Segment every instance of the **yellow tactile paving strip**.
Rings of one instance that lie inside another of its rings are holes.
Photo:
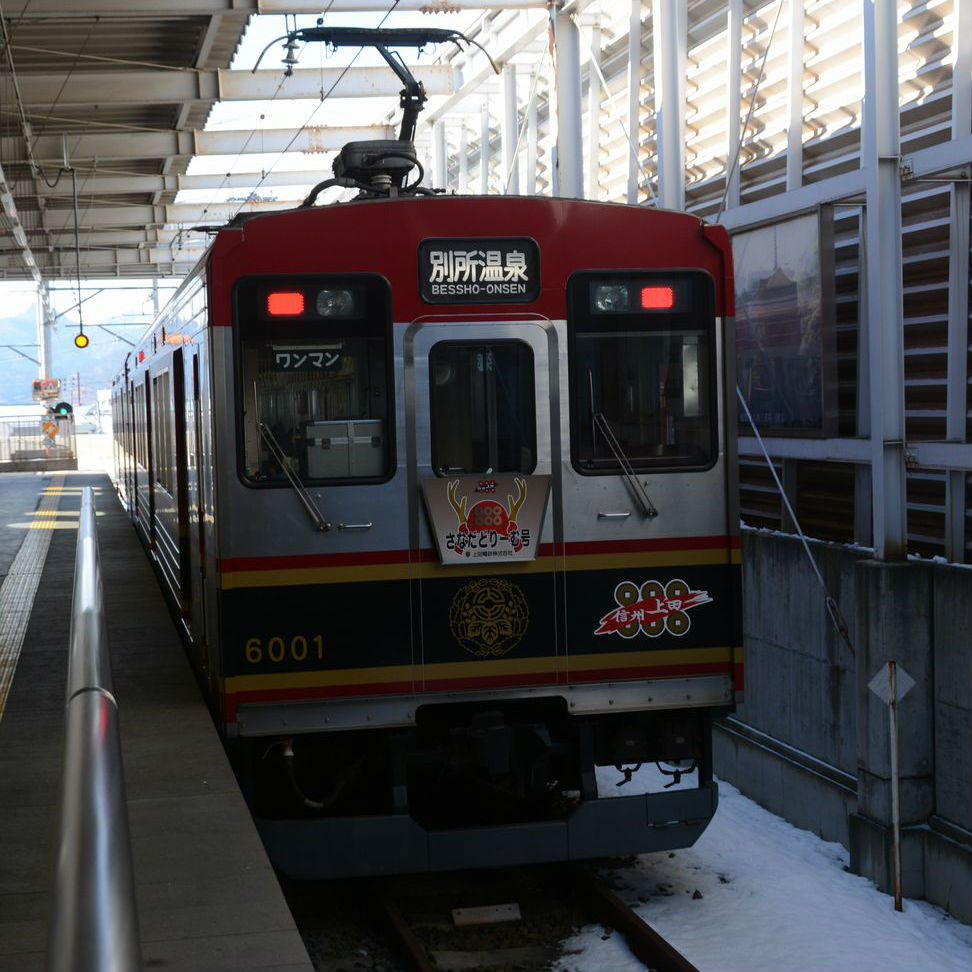
[[[57,523],[57,511],[62,491],[64,475],[54,475],[49,486],[45,490],[22,543],[0,588],[0,719],[3,714],[8,694],[13,680],[36,594],[44,568],[53,530]]]

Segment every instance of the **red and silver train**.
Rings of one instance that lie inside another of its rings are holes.
[[[618,855],[690,845],[701,834],[717,807],[711,762],[711,720],[730,710],[742,686],[740,571],[735,481],[731,254],[726,230],[682,213],[556,198],[460,197],[406,191],[397,161],[383,187],[349,202],[241,218],[223,230],[126,362],[113,390],[118,489],[181,617],[191,655],[273,861],[294,877],[385,873]],[[639,762],[695,770],[696,786],[629,796],[616,787]],[[620,770],[600,792],[595,767]]]

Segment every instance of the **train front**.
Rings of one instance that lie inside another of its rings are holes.
[[[369,200],[252,218],[218,236],[208,266],[217,469],[220,713],[264,839],[277,866],[295,876],[361,875],[618,855],[690,845],[702,833],[718,804],[711,759],[711,719],[730,710],[741,684],[739,557],[735,492],[731,267],[727,235],[688,215],[613,205],[534,198],[431,197]]]

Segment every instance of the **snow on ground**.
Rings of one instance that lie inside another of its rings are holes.
[[[610,869],[611,885],[655,928],[701,970],[772,970],[776,972],[923,972],[968,971],[972,965],[972,929],[925,902],[905,899],[903,913],[894,912],[892,897],[879,892],[869,880],[845,871],[849,854],[840,844],[826,842],[765,811],[728,784],[720,781],[720,805],[713,821],[694,847],[670,853],[640,855],[631,865]],[[562,972],[643,970],[622,939],[598,926],[586,929],[565,944],[565,954],[556,968]],[[624,787],[614,788],[619,775],[611,768],[598,771],[599,790],[622,796],[659,789],[659,777],[654,767],[645,767]]]

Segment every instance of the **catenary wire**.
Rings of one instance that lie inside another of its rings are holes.
[[[321,107],[353,65],[364,49],[360,47],[348,64],[326,92],[322,93],[321,99],[308,117],[292,137],[273,163],[268,167],[254,187],[246,200],[240,204],[233,218],[236,218],[253,195],[260,187],[268,176],[312,120]],[[392,4],[379,23],[378,28],[383,25],[399,4],[401,0],[393,0]]]

